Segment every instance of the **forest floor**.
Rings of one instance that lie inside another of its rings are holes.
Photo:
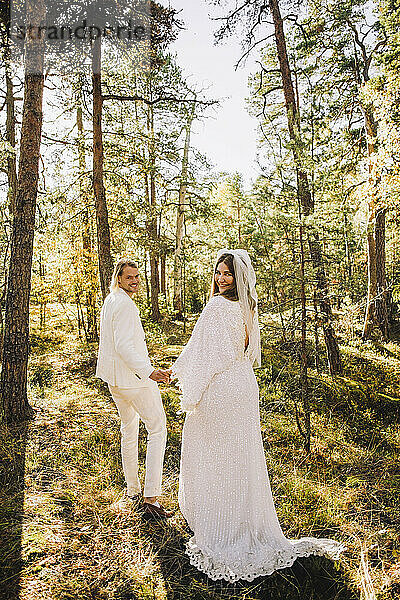
[[[290,344],[268,344],[263,362],[265,368],[257,371],[261,394],[261,419],[266,456],[279,518],[286,536],[295,538],[303,536],[330,537],[343,541],[348,548],[337,563],[318,556],[297,560],[293,567],[249,583],[212,582],[190,565],[183,549],[189,533],[177,505],[177,492],[182,415],[177,415],[179,400],[175,387],[162,387],[169,434],[165,463],[163,504],[177,512],[168,523],[145,523],[133,509],[123,513],[117,508],[124,486],[120,457],[118,414],[105,385],[94,377],[95,352],[77,339],[69,307],[51,306],[46,331],[39,331],[36,307],[32,311],[32,352],[29,375],[31,401],[37,417],[25,428],[0,430],[0,443],[2,478],[0,526],[2,553],[0,560],[7,579],[0,584],[0,598],[11,600],[217,600],[221,599],[310,600],[400,599],[400,346],[396,344],[363,343],[354,340],[342,346],[346,377],[334,379],[310,370],[313,433],[311,455],[305,453],[293,414],[296,395],[296,364]],[[148,328],[149,347],[155,364],[167,367],[178,353],[184,337],[179,324],[166,329]],[[140,451],[142,470],[145,456],[145,432],[141,428]]]

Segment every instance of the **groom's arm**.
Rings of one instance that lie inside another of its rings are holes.
[[[151,363],[148,357],[141,356],[135,349],[134,328],[134,317],[127,307],[122,306],[118,308],[114,315],[113,324],[113,330],[115,350],[128,367],[137,375],[142,379],[146,379],[154,372],[154,368]]]

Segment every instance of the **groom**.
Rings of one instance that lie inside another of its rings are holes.
[[[169,372],[161,369],[157,370],[151,365],[138,309],[132,298],[138,290],[140,277],[137,264],[129,259],[122,259],[115,266],[110,287],[110,294],[106,297],[101,313],[99,353],[97,363],[96,376],[107,382],[121,419],[121,449],[123,469],[127,486],[126,494],[128,501],[141,502],[141,487],[138,475],[138,444],[139,418],[143,421],[148,433],[143,511],[145,517],[155,519],[163,519],[173,516],[157,502],[157,497],[161,494],[162,472],[167,433],[166,428],[166,418],[157,382],[169,383]]]

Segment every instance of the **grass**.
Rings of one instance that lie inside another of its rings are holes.
[[[165,464],[163,504],[177,511],[170,523],[154,524],[143,522],[134,510],[121,514],[114,505],[124,489],[119,446],[119,420],[106,386],[94,377],[95,352],[76,338],[70,313],[67,321],[62,310],[53,306],[47,334],[37,330],[35,308],[33,312],[34,345],[30,368],[30,397],[37,416],[27,429],[0,431],[2,478],[0,524],[6,580],[0,588],[0,597],[15,600],[179,600],[260,599],[271,600],[390,600],[400,597],[400,512],[398,500],[400,492],[399,362],[400,350],[396,344],[363,344],[355,342],[342,347],[346,376],[335,380],[311,371],[313,441],[311,455],[305,454],[293,417],[296,368],[287,351],[270,344],[264,358],[265,369],[258,372],[261,392],[261,419],[266,456],[279,518],[288,537],[312,535],[341,539],[348,547],[338,564],[316,556],[296,561],[294,566],[250,583],[212,582],[188,563],[183,547],[190,534],[177,506],[177,492],[182,416],[176,414],[179,400],[175,388],[163,388],[169,433]],[[164,367],[178,351],[182,334],[178,327],[161,330],[154,326],[150,334],[150,348],[157,364]],[[142,469],[145,455],[145,436],[142,428],[140,451]]]

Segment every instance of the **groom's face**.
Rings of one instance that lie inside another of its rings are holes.
[[[130,266],[125,266],[122,272],[118,277],[119,288],[120,287],[130,295],[132,295],[138,291],[140,277],[138,269]]]

